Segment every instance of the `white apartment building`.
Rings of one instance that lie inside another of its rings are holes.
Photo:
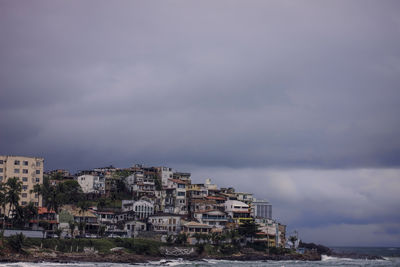
[[[125,212],[130,211],[134,211],[135,213],[135,218],[138,219],[145,219],[149,217],[150,215],[154,214],[154,205],[148,201],[144,200],[134,201],[136,200],[122,200],[122,211]]]
[[[225,207],[225,211],[235,222],[236,223],[240,223],[244,220],[251,219],[250,214],[249,205],[243,202],[235,200],[227,200],[224,205]]]
[[[180,215],[172,214],[163,213],[159,214],[152,215],[148,218],[148,222],[152,225],[151,228],[152,231],[158,232],[179,233],[181,230],[181,217]]]
[[[104,177],[103,177],[92,175],[85,174],[77,177],[77,181],[81,187],[83,192],[86,193],[104,193],[105,191],[105,181]]]
[[[252,211],[251,209],[252,215],[253,217],[257,218],[272,219],[272,206],[268,201],[264,200],[256,200],[251,203]]]
[[[9,156],[0,156],[0,183],[6,183],[9,178],[17,177],[22,183],[22,189],[19,204],[22,205],[26,205],[30,202],[33,202],[35,206],[42,206],[42,197],[37,194],[32,192],[34,185],[43,183],[44,159],[37,157]]]
[[[172,168],[164,167],[159,167],[157,168],[160,174],[161,178],[162,186],[167,186],[168,180],[168,179],[173,178],[173,172]]]

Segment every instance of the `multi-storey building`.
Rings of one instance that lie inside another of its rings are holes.
[[[42,206],[42,196],[30,191],[34,189],[34,185],[43,183],[44,158],[34,157],[10,156],[0,156],[0,183],[6,183],[9,178],[17,177],[22,183],[22,189],[19,204],[22,205],[26,205],[30,202],[33,202],[35,206]]]
[[[160,213],[160,214],[149,215],[148,221],[151,225],[151,230],[157,232],[161,232],[176,233],[180,232],[181,228],[181,215],[164,213]]]
[[[241,201],[249,205],[251,205],[251,204],[253,200],[253,194],[251,193],[239,192],[235,192],[234,195],[238,201]]]
[[[139,201],[131,200],[122,200],[122,210],[123,212],[128,211],[134,211],[135,213],[135,219],[138,220],[143,219],[147,219],[150,215],[154,214],[154,206],[151,202],[144,200],[137,200]]]
[[[77,177],[77,180],[82,189],[83,193],[99,193],[103,194],[105,191],[105,178],[101,176],[97,176],[91,175],[85,174],[87,175],[82,175]]]
[[[157,168],[159,176],[159,177],[163,186],[166,186],[168,181],[168,179],[173,178],[173,170],[171,168],[165,167],[159,167]]]
[[[208,226],[219,228],[224,228],[228,221],[228,217],[227,217],[226,213],[218,210],[211,210],[207,211],[203,211],[195,212],[194,214],[194,218],[198,220],[200,223],[210,225]]]
[[[252,216],[256,218],[272,219],[272,206],[268,201],[264,200],[256,200],[251,203],[251,208]]]
[[[173,175],[172,179],[177,179],[183,181],[184,181],[190,184],[191,182],[191,173],[181,172],[174,172]]]
[[[247,220],[253,220],[250,215],[250,210],[249,206],[245,203],[240,201],[234,200],[227,200],[225,203],[225,211],[233,220],[236,224],[240,224]]]
[[[186,191],[186,187],[187,183],[188,182],[177,179],[169,179],[167,185],[168,189],[174,189],[174,190],[173,194],[172,192],[174,209],[173,213],[180,214],[187,214],[187,210]]]

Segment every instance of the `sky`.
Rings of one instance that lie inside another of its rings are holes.
[[[0,8],[0,154],[44,157],[46,170],[64,168],[73,171],[109,165],[128,167],[137,162],[150,166],[168,166],[180,171],[191,171],[193,182],[203,182],[207,177],[220,186],[233,186],[238,191],[253,192],[257,199],[268,199],[273,205],[273,217],[289,226],[289,231],[297,230],[304,241],[334,246],[400,246],[400,28],[400,1],[339,0],[335,1],[100,1],[20,1],[2,0]]]

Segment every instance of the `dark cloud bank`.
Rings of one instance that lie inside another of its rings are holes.
[[[137,161],[150,165],[166,165],[193,172],[197,181],[211,176],[218,184],[255,192],[259,198],[268,198],[274,203],[276,215],[291,226],[299,228],[306,238],[334,244],[400,245],[400,219],[398,215],[400,183],[400,89],[400,4],[396,1],[185,1],[181,2],[121,1],[111,3],[100,1],[73,2],[67,1],[1,1],[0,6],[0,154],[36,155],[45,157],[47,168],[66,168],[74,170],[112,164],[123,168]]]

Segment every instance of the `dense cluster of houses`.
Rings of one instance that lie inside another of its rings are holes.
[[[112,166],[81,171],[73,175],[64,170],[43,171],[43,158],[37,158],[10,156],[0,156],[0,182],[5,182],[12,177],[18,178],[22,184],[20,205],[24,206],[32,202],[38,209],[38,213],[35,219],[29,222],[29,228],[33,230],[40,230],[49,235],[60,235],[66,238],[70,238],[78,236],[93,237],[103,236],[114,237],[156,237],[165,238],[185,233],[189,243],[194,243],[196,234],[204,234],[209,235],[228,232],[250,222],[258,224],[257,240],[267,241],[269,246],[285,246],[286,240],[286,226],[272,219],[272,205],[264,200],[256,200],[252,193],[238,192],[233,188],[220,188],[208,179],[203,183],[192,183],[190,173],[176,171],[168,167],[149,167],[137,164],[128,168],[120,169]],[[70,180],[77,182],[81,188],[84,195],[85,203],[90,203],[85,207],[70,204],[59,207],[57,211],[47,209],[41,195],[33,192],[34,186],[43,184],[47,176],[49,184],[55,186]],[[114,206],[103,204],[113,202]]]
[[[64,231],[65,236],[81,234],[78,228],[71,232],[69,221],[73,220],[77,223],[85,222],[85,236],[93,237],[99,234],[99,227],[104,227],[104,235],[125,237],[158,235],[163,236],[185,233],[189,236],[189,242],[195,242],[195,238],[190,238],[196,233],[208,234],[213,233],[220,233],[224,231],[237,228],[246,221],[252,221],[258,224],[260,240],[267,241],[270,246],[285,246],[286,226],[272,219],[272,205],[267,201],[255,199],[251,193],[236,192],[234,188],[219,188],[208,179],[203,183],[192,183],[190,173],[179,172],[167,167],[148,167],[137,164],[129,168],[121,169],[110,167],[81,171],[72,177],[66,170],[57,170],[47,173],[52,176],[56,173],[66,179],[75,179],[89,199],[95,199],[101,197],[111,198],[119,190],[118,183],[122,183],[131,196],[121,201],[121,206],[117,208],[102,208],[96,205],[83,212],[77,207],[68,206],[62,207],[58,217],[58,227]],[[53,184],[60,180],[52,180]]]

